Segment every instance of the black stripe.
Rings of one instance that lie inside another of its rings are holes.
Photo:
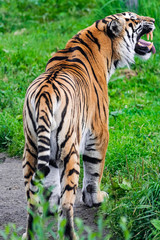
[[[94,23],[96,23],[96,27],[98,30],[98,25],[100,21],[101,20],[98,20]]]
[[[76,83],[72,83],[66,80],[69,79],[67,76],[63,76],[65,77],[60,77],[60,79],[65,81],[65,83],[69,84],[71,88],[75,91],[75,87],[72,85]]]
[[[105,106],[104,105],[103,103],[103,109],[105,117],[107,117],[106,110]]]
[[[50,104],[52,108],[52,99],[51,99],[51,96],[50,93],[45,91],[42,95],[43,97],[43,94],[46,94],[46,96],[45,97],[48,97],[50,102]],[[52,115],[52,112],[51,112]],[[48,99],[47,100],[48,100]],[[48,101],[47,101],[48,102]]]
[[[66,166],[69,161],[71,156],[75,154],[78,156],[78,154],[75,148],[75,146],[73,143],[68,154],[65,156],[64,161],[64,168],[61,175],[60,181],[62,182],[63,177],[65,172]]]
[[[32,186],[35,186],[36,185],[36,181],[34,179],[33,181],[33,177],[30,182]]]
[[[83,160],[84,162],[88,162],[93,164],[97,164],[101,162],[103,160],[95,158],[87,156],[88,155],[83,155]]]
[[[44,136],[39,136],[39,140],[38,141],[42,140],[43,138],[48,146],[49,144],[50,146],[50,139],[48,137]]]
[[[92,144],[87,144],[86,147],[93,147],[97,144],[94,143],[90,143]]]
[[[58,142],[58,136],[60,132],[62,129],[62,128],[64,121],[67,111],[68,105],[69,100],[67,95],[65,91],[64,90],[66,101],[66,103],[64,108],[61,114],[61,121],[59,126],[57,130],[56,139],[57,144]],[[57,146],[56,159],[58,159],[59,149],[58,143]]]
[[[70,170],[68,174],[68,176],[70,176],[74,173],[77,173],[75,174],[79,175],[79,172],[75,169],[74,168]]]
[[[56,79],[56,84],[57,82],[64,91],[66,90],[64,90],[65,88],[70,95],[72,99],[73,95],[72,94],[70,88],[68,88],[68,85],[67,87],[65,83],[67,83],[63,81],[63,83],[57,80]]]
[[[37,88],[38,90],[40,86],[44,84],[45,81],[49,81],[47,80],[50,79],[50,78],[52,74],[52,73],[47,74],[49,73],[47,72],[43,73],[44,77],[43,75],[42,80],[37,86],[34,87],[34,91],[32,90],[31,98],[33,96],[37,90]]]
[[[27,200],[31,199],[30,198],[30,193],[29,195],[30,191],[28,189],[26,193],[27,195]]]
[[[33,173],[31,172],[27,174],[23,177],[26,178],[27,178],[27,179],[33,176]]]
[[[38,193],[39,191],[38,190],[34,191],[30,189],[30,192],[34,195]]]
[[[44,116],[41,116],[40,119],[42,119],[45,124],[46,124],[49,129],[50,125],[46,120]]]
[[[27,137],[28,141],[30,144],[35,150],[37,153],[37,146],[35,144],[29,136],[28,134]]]
[[[116,15],[111,15],[114,17],[116,17],[114,18],[118,20],[118,17],[117,19]]]
[[[40,111],[44,113],[45,113],[46,116],[49,123],[50,126],[51,124],[51,122],[47,113],[48,112],[46,112],[43,110]]]
[[[117,67],[119,60],[115,60],[114,63],[115,68],[117,68]]]
[[[129,39],[130,39],[130,36],[128,31],[126,27],[125,30]]]
[[[141,25],[139,25],[139,27],[134,31],[137,32],[141,27]]]
[[[24,182],[25,187],[27,184],[28,184],[28,180]]]
[[[38,169],[40,171],[40,175],[43,174],[43,177],[46,177],[50,173],[50,168],[49,167],[42,164],[38,164]],[[36,178],[37,178],[37,174],[39,175],[39,173],[37,171]],[[38,177],[39,177],[39,176]],[[41,176],[40,177],[41,177]]]
[[[79,63],[84,66],[85,69],[90,79],[90,75],[86,66],[84,63],[84,62],[77,58],[72,58],[74,59],[69,59],[66,61],[70,62]]]
[[[68,140],[72,135],[74,131],[74,130],[73,128],[70,134],[69,135],[70,129],[69,127],[67,134],[65,136],[65,140],[62,142],[60,148],[61,146],[61,149],[65,147],[65,145]]]
[[[65,156],[64,161],[64,169],[65,169],[68,162],[71,156],[74,154],[78,155],[77,150],[76,152],[75,146],[73,143],[68,154]]]
[[[104,19],[102,19],[102,22],[106,24],[108,23],[108,21]]]
[[[109,59],[107,57],[107,66],[108,74],[110,70],[109,65]]]
[[[26,129],[24,130],[28,131],[27,135],[28,134],[31,136],[32,135],[27,123],[26,123],[25,127]]]
[[[100,109],[99,98],[97,90],[94,84],[94,88],[97,98],[97,103],[98,107],[99,117],[101,119]]]
[[[40,142],[48,146],[48,142],[45,141],[41,139],[39,139],[38,142]]]
[[[111,47],[112,51],[111,60],[111,64],[113,61],[113,41],[111,41]]]
[[[131,23],[129,23],[128,26],[131,27],[133,32],[134,32],[133,24]]]
[[[45,156],[39,156],[38,159],[39,160],[47,162],[49,162],[49,156],[47,155],[43,155]]]
[[[64,190],[62,195],[66,192],[64,191],[69,191],[74,190],[74,195],[76,192],[76,186],[75,184],[72,188],[69,184],[67,184]]]
[[[109,19],[113,20],[115,18],[111,17],[108,16],[107,19]]]
[[[26,148],[26,151],[30,153],[30,155],[36,159],[37,159],[37,155],[32,152],[31,151],[29,148]]]
[[[125,38],[123,36],[123,39],[127,46],[126,46],[128,51],[131,52],[130,49],[130,47]]]
[[[92,32],[88,30],[88,33],[91,37],[92,38],[94,39],[90,39],[98,46],[99,52],[100,50],[100,45],[97,38],[93,36]]]
[[[47,151],[51,148],[47,148],[43,146],[38,146],[38,153],[46,151]]]
[[[95,177],[99,177],[101,175],[98,173],[92,173],[91,175]]]
[[[46,73],[44,73],[42,74],[32,82],[30,86],[28,87],[27,92],[28,93],[31,88],[35,86],[33,85],[35,85],[41,80],[45,78]],[[36,86],[35,90],[39,89],[37,88],[43,83],[41,82],[37,85],[39,86]],[[47,72],[47,74],[48,74],[48,73]],[[32,96],[32,95],[31,94],[31,96]]]
[[[45,85],[42,86],[36,95],[35,98],[36,100],[38,98],[42,90],[42,89],[47,87],[48,89],[49,86],[45,84]]]
[[[96,149],[90,147],[86,147],[84,148],[88,151],[96,151]]]
[[[43,96],[46,101],[45,102],[52,116],[53,116],[52,107],[53,109],[52,105],[52,101],[50,97],[50,94],[47,92],[43,92],[39,97],[39,98],[36,104],[36,110],[38,108],[37,116],[36,120],[38,121],[39,115],[39,108],[41,99]],[[49,103],[47,96],[47,94],[50,99],[51,103]]]
[[[52,87],[55,93],[56,93],[56,97],[57,101],[58,102],[60,98],[60,94],[59,90],[52,81]]]
[[[55,168],[59,168],[58,167],[56,163],[56,160],[54,159],[50,159],[49,164],[51,166]]]
[[[87,47],[88,51],[89,50],[93,57],[95,59],[92,51],[88,44],[85,42],[80,38],[76,38],[80,43],[86,47]]]
[[[38,136],[41,132],[45,132],[49,133],[49,129],[48,131],[47,128],[45,126],[41,125],[39,127],[38,125],[37,132]]]
[[[53,61],[60,61],[68,59],[68,57],[66,56],[54,56],[56,57],[52,57],[48,62],[46,66],[46,68],[48,64]]]
[[[35,132],[36,134],[36,125],[33,119],[33,118],[30,108],[28,98],[27,100],[27,106],[30,118]]]

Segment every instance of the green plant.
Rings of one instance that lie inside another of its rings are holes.
[[[4,231],[0,230],[0,236],[5,240],[21,240],[21,236],[17,236],[20,235],[17,233],[21,230],[19,229],[17,229],[15,224],[9,223],[10,224],[6,225],[4,230],[2,230]]]
[[[123,239],[124,235],[126,239],[134,239],[138,240],[145,239],[149,240],[152,239],[158,239],[159,233],[159,222],[158,217],[160,213],[160,198],[159,194],[160,184],[160,176],[158,171],[154,171],[146,172],[146,167],[143,161],[140,170],[137,166],[134,171],[126,166],[127,170],[127,174],[118,173],[118,175],[113,177],[108,173],[110,180],[110,184],[108,187],[108,191],[110,194],[110,199],[107,204],[103,203],[101,210],[108,220],[108,224],[110,225],[111,232],[119,239]],[[121,221],[119,226],[119,220],[122,215]],[[128,226],[126,224],[128,219]]]
[[[32,210],[28,209],[29,213],[33,216],[33,232],[30,232],[31,238],[32,239],[44,240],[45,239],[57,239],[58,235],[60,239],[64,239],[64,234],[66,221],[65,219],[60,222],[59,229],[57,229],[58,221],[58,206],[53,206],[52,211],[52,216],[48,216],[49,208],[49,201],[47,200],[47,196],[50,195],[51,189],[49,189],[46,193],[46,189],[43,188],[40,182],[41,181],[37,181],[36,185],[38,188],[38,192],[36,197],[37,201],[37,202],[34,206],[35,211],[33,212]],[[76,234],[79,238],[81,240],[87,239],[90,240],[109,240],[111,236],[110,234],[104,237],[103,234],[104,227],[106,226],[105,222],[102,217],[98,217],[98,230],[97,232],[93,232],[89,226],[84,225],[83,221],[81,219],[77,218],[75,220],[76,230]],[[15,224],[9,223],[9,224],[5,226],[4,230],[0,230],[0,236],[2,236],[2,239],[7,240],[20,240],[21,238],[19,231],[22,229],[17,229]],[[84,232],[85,233],[85,239],[84,237]],[[41,175],[41,179],[43,178]]]
[[[120,226],[122,230],[124,235],[124,239],[126,240],[130,240],[131,239],[131,235],[128,229],[127,224],[127,219],[125,217],[121,217],[120,222]]]

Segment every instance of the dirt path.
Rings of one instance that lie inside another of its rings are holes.
[[[23,227],[22,232],[24,232],[26,223],[26,213],[27,215],[26,207],[26,203],[22,171],[22,162],[20,159],[10,158],[4,154],[0,152],[0,229],[4,229],[4,225],[8,224],[10,222],[15,223],[17,227]],[[97,211],[97,208],[89,208],[84,205],[81,201],[81,191],[79,188],[75,205],[75,216],[83,219],[85,225],[90,226],[93,231],[97,230],[96,220],[95,219],[95,215]],[[104,234],[106,235],[108,231]]]

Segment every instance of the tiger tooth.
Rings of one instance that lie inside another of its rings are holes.
[[[146,36],[147,36],[147,40],[149,40],[149,33],[147,33]]]
[[[143,46],[143,43],[142,45],[139,41],[138,44],[139,46]]]
[[[153,32],[150,32],[151,40],[153,40]]]
[[[147,47],[151,50],[152,49],[153,43],[153,42]]]

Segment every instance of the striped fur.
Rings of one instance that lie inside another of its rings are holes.
[[[34,183],[39,180],[39,173],[43,173],[43,178],[40,180],[46,190],[53,185],[54,187],[48,199],[51,212],[53,204],[59,204],[60,214],[60,219],[67,219],[65,234],[70,240],[75,239],[73,216],[73,207],[75,200],[80,170],[80,154],[82,154],[84,170],[83,189],[83,201],[90,207],[100,204],[108,194],[100,191],[100,184],[103,172],[106,152],[109,138],[108,127],[108,96],[107,83],[110,77],[116,68],[124,66],[134,62],[135,48],[138,34],[143,31],[147,23],[154,30],[154,19],[139,16],[133,13],[125,13],[112,15],[97,21],[91,26],[81,31],[70,40],[64,49],[59,51],[48,61],[45,72],[32,82],[27,91],[23,110],[24,124],[25,144],[23,160],[23,168],[25,187],[28,203],[28,207],[36,212],[36,207],[38,187]],[[26,239],[31,239],[29,232],[33,230],[32,225],[33,218],[28,212],[28,222],[26,234]],[[150,52],[144,55],[150,58]]]

